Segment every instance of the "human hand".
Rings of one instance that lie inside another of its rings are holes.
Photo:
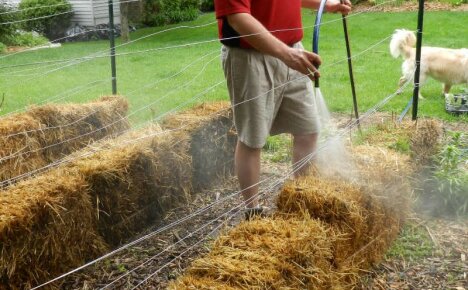
[[[344,15],[347,15],[351,10],[352,5],[350,1],[351,0],[345,0],[341,1],[343,2],[342,4],[340,0],[329,0],[326,2],[325,9],[328,12],[336,13],[340,13]]]
[[[315,79],[320,77],[320,72],[319,74],[318,67],[320,66],[321,62],[320,56],[314,53],[306,51],[302,49],[294,48],[290,48],[286,54],[285,57],[281,58],[284,63],[289,67],[302,73],[308,76],[311,80],[315,80]]]

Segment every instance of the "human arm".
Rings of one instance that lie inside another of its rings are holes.
[[[276,57],[285,63],[289,67],[302,73],[309,76],[311,79],[315,79],[313,75],[310,75],[310,71],[314,72],[316,77],[320,77],[316,67],[320,65],[321,61],[318,55],[310,52],[290,47],[271,34],[258,20],[248,13],[235,13],[227,16],[227,20],[230,26],[239,34],[245,36],[245,40],[253,47],[260,52]]]
[[[352,5],[350,1],[351,0],[343,0],[343,4],[338,0],[328,0],[325,5],[325,11],[335,13],[340,13],[344,15],[347,15],[351,10]],[[314,9],[318,9],[320,5],[320,0],[302,0],[301,3],[302,7],[305,8]]]

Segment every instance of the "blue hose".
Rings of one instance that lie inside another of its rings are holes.
[[[325,6],[327,0],[321,0],[320,4],[315,21],[314,29],[313,33],[312,42],[313,53],[318,54],[318,50],[319,38],[321,21]],[[317,78],[315,81],[315,87],[319,88],[319,81]]]

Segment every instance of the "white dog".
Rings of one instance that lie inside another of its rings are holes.
[[[429,76],[443,83],[443,94],[449,93],[451,86],[455,84],[460,84],[464,83],[468,84],[468,49],[451,49],[435,47],[429,47],[423,46],[421,52],[420,83],[422,86]],[[393,35],[390,44],[390,52],[393,57],[397,58],[401,55],[404,60],[402,67],[402,71],[403,75],[400,79],[399,85],[402,86],[405,82],[413,79],[415,67],[415,51],[416,37],[413,32],[403,29],[397,29]]]

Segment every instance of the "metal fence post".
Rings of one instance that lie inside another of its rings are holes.
[[[117,86],[116,69],[115,48],[115,36],[114,31],[115,33],[114,21],[113,4],[113,0],[108,0],[109,12],[109,31],[110,49],[111,63],[112,85],[112,94],[115,95],[117,94]]]
[[[415,63],[416,61],[416,67],[414,79],[413,104],[412,120],[416,120],[418,111],[418,101],[420,89],[420,75],[421,55],[422,37],[423,27],[424,5],[424,0],[419,0],[418,19],[417,37],[416,52]]]

